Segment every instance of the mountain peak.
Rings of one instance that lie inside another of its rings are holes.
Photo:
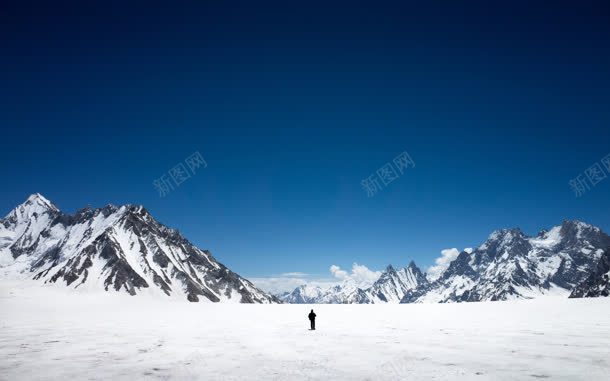
[[[125,205],[124,210],[125,213],[137,216],[143,218],[154,218],[147,209],[143,206],[142,205],[138,205],[128,204],[129,205]],[[114,207],[113,205],[109,205],[106,207],[110,207],[110,208]]]
[[[598,246],[604,248],[610,245],[610,237],[598,228],[582,221],[574,220],[565,220],[558,229],[562,239],[562,243],[563,247],[571,247],[576,245],[580,245],[584,242],[594,246]]]
[[[564,220],[561,226],[566,229],[569,228],[574,228],[579,230],[582,229],[599,229],[594,226],[579,220]]]
[[[32,193],[27,199],[27,201],[34,201],[40,199],[49,201],[46,198],[39,193]]]
[[[528,237],[522,232],[520,228],[510,228],[508,229],[502,229],[496,230],[490,234],[488,238],[478,249],[483,251],[490,249],[494,252],[501,248],[512,246],[516,244],[520,245],[526,243]]]
[[[59,212],[58,208],[54,206],[51,202],[39,193],[34,193],[28,197],[26,201],[19,205],[5,216],[5,219],[9,219],[15,223],[22,220],[27,220],[33,216],[37,216],[49,212]]]
[[[46,209],[55,211],[59,211],[60,210],[51,203],[51,202],[39,193],[35,193],[31,195],[27,198],[27,199],[22,205],[30,206],[31,205],[40,206]]]
[[[509,236],[509,237],[518,236],[522,236],[524,235],[520,228],[516,227],[512,228],[509,228],[499,229],[492,232],[488,238],[488,240],[495,240]]]
[[[411,260],[408,265],[406,269],[407,271],[411,272],[414,276],[422,278],[425,278],[425,276],[423,272],[421,270],[415,263],[413,260]]]
[[[74,215],[63,214],[47,199],[38,193],[30,195],[24,203],[16,207],[0,225],[3,233],[0,242],[0,257],[15,260],[2,267],[3,271],[12,276],[31,278],[49,283],[62,283],[74,289],[86,282],[94,287],[123,292],[135,295],[146,289],[167,296],[186,297],[187,301],[195,302],[201,299],[213,302],[234,301],[245,303],[276,303],[277,299],[258,289],[250,282],[231,271],[219,262],[208,252],[196,247],[175,231],[159,223],[140,205],[109,206],[94,209],[88,208],[81,209]],[[27,271],[23,271],[23,264],[27,264]],[[103,265],[94,266],[97,261]]]

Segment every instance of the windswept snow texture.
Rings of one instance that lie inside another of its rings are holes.
[[[134,299],[126,294],[72,290],[44,285],[31,288],[0,281],[0,380],[207,380],[432,380],[606,380],[610,371],[610,298],[573,299],[550,297],[518,301],[447,304],[315,305],[317,331],[309,331],[308,313],[312,306],[203,303],[183,303],[176,300],[145,295]]]
[[[85,208],[74,215],[64,214],[49,201],[39,194],[34,194],[0,221],[0,279],[17,279],[32,278],[45,283],[63,284],[72,288],[126,292],[132,295],[144,293],[156,293],[192,301],[248,303],[270,303],[279,302],[276,298],[264,293],[247,280],[234,273],[217,261],[210,252],[195,247],[178,232],[159,223],[141,206],[130,205],[118,207],[111,205],[96,209]]]

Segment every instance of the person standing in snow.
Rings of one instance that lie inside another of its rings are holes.
[[[315,330],[315,321],[316,315],[312,309],[308,316],[310,321],[311,329],[311,330]]]

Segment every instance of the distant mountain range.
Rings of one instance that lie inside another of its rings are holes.
[[[115,206],[111,205],[96,209],[85,208],[72,215],[63,213],[41,194],[34,194],[0,221],[0,278],[32,278],[47,283],[60,283],[73,288],[88,288],[120,291],[134,295],[146,292],[182,298],[192,301],[259,303],[278,303],[279,299],[256,288],[252,283],[233,272],[216,260],[209,251],[196,248],[178,232],[157,222],[144,207],[135,205]]]
[[[412,262],[406,267],[397,269],[389,265],[374,283],[361,287],[350,278],[327,289],[305,284],[276,297],[256,288],[251,282],[228,269],[214,258],[209,251],[196,248],[178,232],[157,222],[144,207],[135,205],[116,206],[110,205],[98,209],[84,208],[73,215],[65,214],[40,194],[34,194],[0,221],[0,278],[31,278],[42,282],[63,284],[69,287],[111,290],[132,294],[150,293],[183,298],[192,301],[256,303],[358,303],[367,304],[390,303],[455,302],[490,301],[529,298],[552,294],[574,297],[608,296],[610,292],[610,237],[598,228],[580,221],[567,221],[533,237],[527,236],[517,228],[497,230],[478,248],[461,252],[440,275],[432,279]]]
[[[349,282],[326,289],[304,285],[278,297],[286,303],[386,303],[459,302],[490,301],[533,298],[544,295],[555,294],[576,297],[607,296],[610,290],[610,250],[610,237],[598,228],[580,221],[564,221],[561,225],[540,233],[534,237],[528,237],[519,228],[494,231],[485,242],[476,249],[461,252],[438,278],[432,280],[412,262],[406,267],[398,270],[389,265],[372,286],[362,289]]]
[[[412,261],[407,267],[397,270],[390,265],[385,270],[381,275],[371,286],[364,289],[360,288],[350,277],[340,284],[324,289],[317,286],[304,285],[297,287],[294,291],[280,295],[279,298],[286,303],[295,303],[299,304],[312,303],[330,303],[334,304],[357,303],[398,303],[408,291],[422,286],[428,283],[426,277]]]

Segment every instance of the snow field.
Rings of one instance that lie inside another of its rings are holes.
[[[533,300],[452,304],[356,305],[255,305],[196,303],[145,295],[133,297],[116,293],[77,292],[57,287],[2,281],[0,285],[0,380],[107,380],[422,380],[426,379],[505,380],[551,379],[562,380],[607,380],[610,370],[610,298],[572,299],[550,297]],[[309,331],[307,315],[312,307],[317,314],[316,331]]]

